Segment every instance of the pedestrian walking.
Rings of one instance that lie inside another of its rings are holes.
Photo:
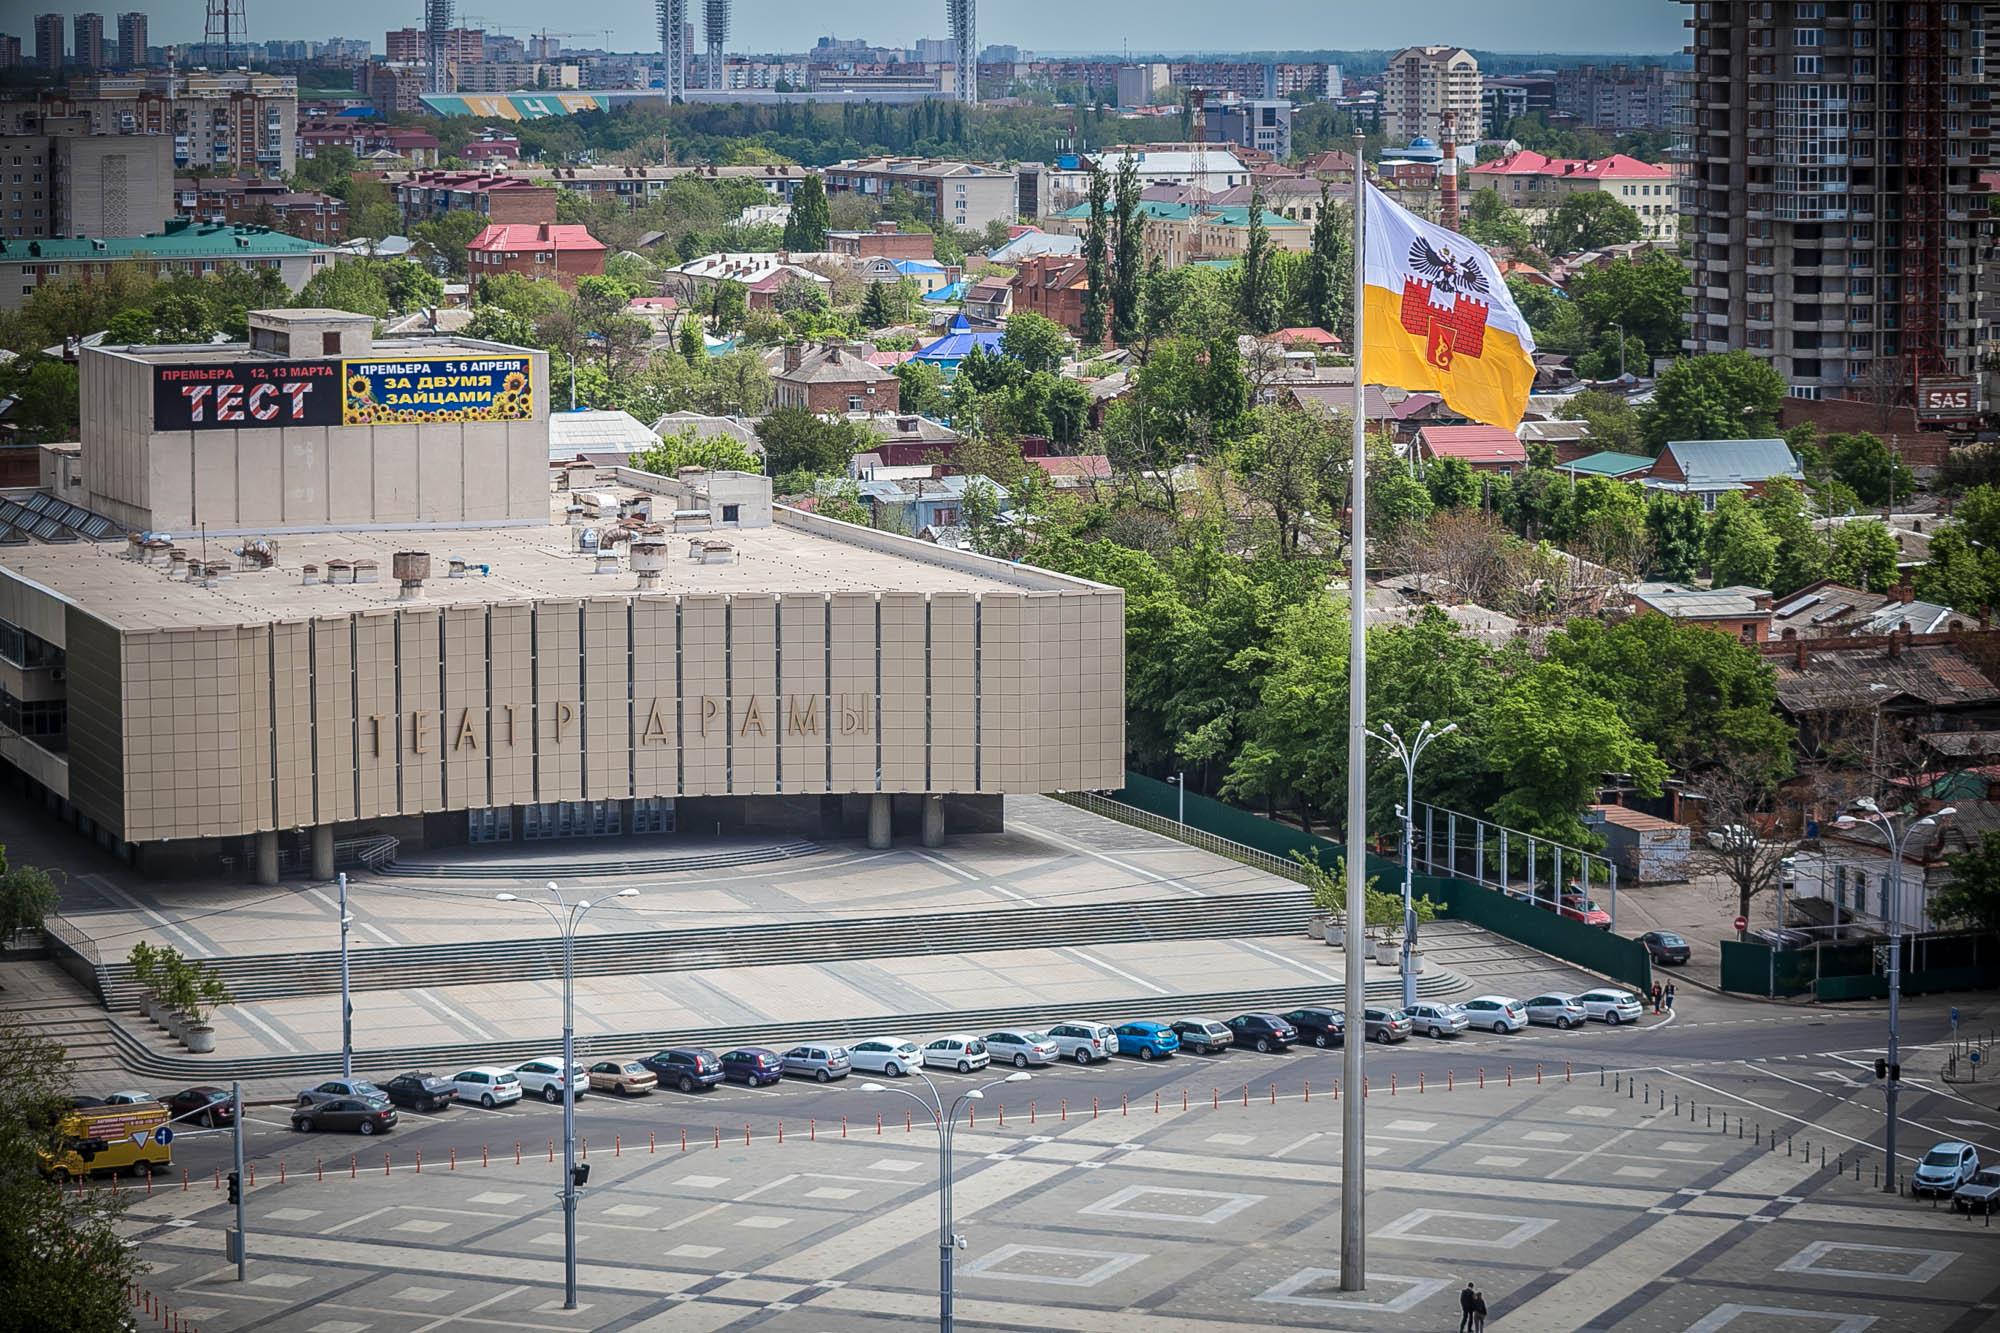
[[[1472,1333],[1478,1297],[1474,1284],[1469,1280],[1460,1294],[1462,1315],[1460,1333]]]
[[[1487,1314],[1487,1305],[1482,1293],[1475,1291],[1473,1295],[1473,1304],[1471,1333],[1483,1333],[1484,1326]]]
[[[1662,986],[1656,982],[1651,989],[1652,1010],[1656,1015],[1661,1013],[1664,992]]]
[[[1664,1001],[1666,1012],[1672,1012],[1676,995],[1676,986],[1672,983],[1668,983],[1664,993]]]

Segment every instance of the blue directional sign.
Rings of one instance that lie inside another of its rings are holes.
[[[174,1137],[173,1131],[168,1126],[162,1125],[153,1132],[153,1139],[158,1145],[165,1146],[170,1144]]]
[[[1959,1012],[1956,1006],[1952,1006],[1949,1012],[1949,1021],[1954,1028],[1959,1024]]]
[[[1970,1059],[1973,1064],[1978,1064],[1981,1060],[1981,1052],[1974,1050],[1970,1052]]]

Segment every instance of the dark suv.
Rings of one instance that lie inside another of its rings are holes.
[[[713,1051],[702,1048],[675,1048],[662,1050],[637,1061],[656,1074],[662,1086],[671,1084],[686,1093],[715,1086],[723,1081],[725,1073],[721,1060]]]
[[[1282,1051],[1298,1040],[1298,1030],[1284,1019],[1274,1014],[1251,1013],[1236,1016],[1223,1021],[1233,1034],[1236,1045],[1250,1047],[1260,1052]]]
[[[1650,931],[1639,937],[1639,941],[1647,950],[1655,962],[1662,964],[1685,964],[1689,962],[1691,950],[1685,939],[1670,931]]]
[[[442,1108],[451,1104],[456,1098],[455,1085],[450,1081],[426,1071],[403,1073],[381,1085],[384,1092],[393,1104],[422,1112]]]
[[[1344,1017],[1339,1011],[1323,1008],[1304,1008],[1284,1013],[1283,1018],[1297,1028],[1299,1041],[1323,1048],[1342,1046],[1344,1038]]]

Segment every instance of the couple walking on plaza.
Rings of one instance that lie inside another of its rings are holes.
[[[1468,1282],[1460,1294],[1462,1317],[1459,1333],[1482,1333],[1487,1313],[1487,1305],[1483,1296],[1472,1282]]]
[[[1663,987],[1657,983],[1652,987],[1651,996],[1654,1014],[1669,1013],[1673,1010],[1676,993],[1675,987],[1671,982]]]

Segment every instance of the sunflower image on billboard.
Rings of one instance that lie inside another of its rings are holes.
[[[469,359],[428,357],[399,360],[342,361],[342,421],[344,425],[388,425],[524,420],[533,418],[532,360],[524,356]]]

